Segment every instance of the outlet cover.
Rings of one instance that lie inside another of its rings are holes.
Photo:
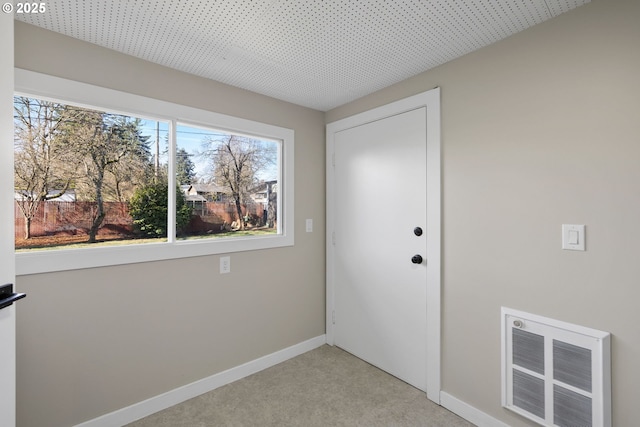
[[[230,273],[230,257],[228,256],[222,256],[224,257],[220,257],[220,274],[223,274]]]

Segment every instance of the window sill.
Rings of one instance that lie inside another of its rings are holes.
[[[16,253],[16,275],[23,275],[101,267],[202,256],[293,246],[294,240],[292,235],[275,235],[273,236],[253,236],[249,238],[236,238],[213,241],[184,241],[138,244],[132,244],[120,247],[103,247],[59,250],[44,250],[40,251]]]

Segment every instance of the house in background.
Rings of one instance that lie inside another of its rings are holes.
[[[195,183],[187,186],[182,186],[186,188],[185,193],[187,197],[187,200],[201,200],[210,202],[219,200],[224,193],[224,189],[220,186],[213,184]]]
[[[222,188],[214,184],[193,183],[195,184],[181,185],[181,188],[185,196],[185,203],[193,209],[195,213],[201,216],[204,216],[206,209],[206,202],[212,202],[221,200],[224,195]]]
[[[265,181],[260,183],[248,191],[250,192],[249,197],[256,203],[261,203],[265,205],[265,208],[272,194],[277,194],[277,180],[272,180],[270,181]]]
[[[56,197],[50,198],[59,194],[60,194],[60,190],[48,190],[47,200],[62,202],[72,202],[76,201],[76,194],[74,189],[69,189],[64,192],[60,195]],[[25,192],[15,191],[14,196],[15,200],[22,200],[30,195]],[[31,197],[35,197],[32,194]]]
[[[501,365],[500,308],[505,306],[613,333],[612,370],[613,426],[637,425],[636,396],[640,395],[638,312],[640,265],[635,244],[640,238],[640,158],[638,98],[640,94],[640,2],[633,0],[594,0],[501,41],[337,107],[324,110],[304,107],[155,64],[28,24],[15,21],[15,67],[111,89],[289,128],[295,131],[295,246],[233,253],[230,274],[218,275],[219,255],[212,255],[35,274],[17,274],[16,287],[29,295],[17,308],[17,415],[19,427],[97,425],[99,417],[116,417],[139,410],[158,396],[175,396],[192,384],[213,386],[211,377],[266,357],[289,357],[295,351],[319,345],[325,333],[325,124],[440,86],[442,100],[442,329],[441,404],[479,425],[531,427],[533,423],[501,407]],[[587,248],[583,253],[561,249],[561,224],[586,224]],[[235,46],[232,57],[221,56],[217,64],[261,60]],[[491,2],[506,11],[522,6],[521,2]],[[314,232],[299,232],[308,217],[314,219]],[[471,28],[475,22],[471,16],[460,27]],[[409,31],[428,31],[419,25]]]
[[[253,188],[249,190],[249,196],[253,202],[262,205],[263,213],[262,223],[271,228],[277,219],[277,208],[278,186],[277,180],[271,180],[262,182]]]

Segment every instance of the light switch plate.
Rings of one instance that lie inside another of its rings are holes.
[[[562,249],[569,250],[585,251],[585,225],[567,224],[562,224]]]
[[[306,232],[313,232],[313,219],[306,219]]]

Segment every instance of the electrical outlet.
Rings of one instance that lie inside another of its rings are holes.
[[[230,257],[228,256],[222,256],[224,257],[220,257],[220,274],[223,274],[230,273]]]

